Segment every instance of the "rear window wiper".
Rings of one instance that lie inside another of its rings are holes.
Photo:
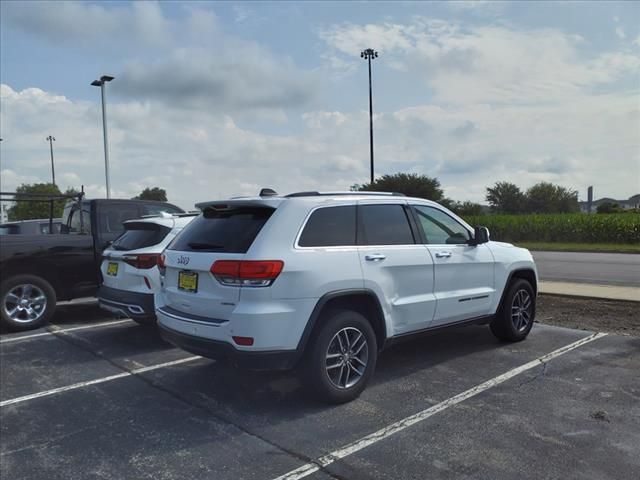
[[[218,250],[226,248],[224,246],[210,243],[200,242],[191,242],[187,245],[194,250]]]

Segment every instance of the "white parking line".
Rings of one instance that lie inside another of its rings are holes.
[[[176,365],[195,360],[202,357],[196,356],[192,356],[183,359],[152,365],[113,375],[57,388],[7,400],[0,402],[0,407],[24,402],[38,398],[49,396],[59,393],[107,382],[121,378]]]
[[[99,327],[110,326],[133,321],[130,319],[124,319],[120,320],[80,326],[63,329],[57,327],[52,324],[52,330],[29,335],[20,336],[16,337],[11,337],[4,339],[0,339],[0,344],[2,344],[44,336],[51,335],[73,331],[87,329],[97,328]]]
[[[343,447],[319,458],[314,463],[308,463],[273,480],[299,480],[333,463],[338,460],[342,459],[424,420],[444,410],[506,381],[526,371],[546,363],[555,358],[590,342],[607,335],[606,333],[596,333],[567,345],[478,385],[457,395],[413,415],[400,420]]]

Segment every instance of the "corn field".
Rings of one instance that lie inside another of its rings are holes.
[[[490,230],[492,240],[511,242],[561,242],[596,243],[640,244],[640,214],[632,213],[610,214],[588,214],[576,213],[574,214],[540,214],[518,215],[494,215],[466,216],[465,220],[472,226],[480,225],[485,226]]]

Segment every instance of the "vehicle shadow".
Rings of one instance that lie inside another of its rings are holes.
[[[62,328],[70,325],[95,324],[106,321],[115,320],[118,318],[113,314],[102,309],[94,302],[89,301],[81,303],[65,303],[58,305],[50,323]]]
[[[304,389],[301,381],[302,371],[290,372],[264,372],[239,369],[224,360],[210,363],[186,364],[179,367],[179,373],[175,370],[154,372],[152,380],[189,403],[196,404],[229,417],[238,417],[243,423],[249,419],[253,422],[278,423],[334,408],[349,408],[344,406],[332,407],[318,401]],[[378,388],[424,372],[427,377],[429,370],[438,365],[482,352],[500,349],[504,346],[494,338],[487,327],[474,326],[448,330],[401,343],[386,351],[379,357],[375,375],[361,398],[366,400],[371,391],[384,391],[384,395],[402,402],[402,392],[392,388]]]

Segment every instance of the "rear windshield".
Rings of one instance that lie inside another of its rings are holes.
[[[210,208],[204,210],[203,214],[192,221],[170,245],[168,249],[182,251],[200,251],[234,253],[246,253],[261,229],[273,213],[275,209],[268,207],[240,207],[229,210],[217,210]]]
[[[158,244],[164,239],[171,229],[165,226],[149,223],[134,223],[125,225],[125,231],[113,242],[111,247],[115,250],[133,250],[147,247]]]

